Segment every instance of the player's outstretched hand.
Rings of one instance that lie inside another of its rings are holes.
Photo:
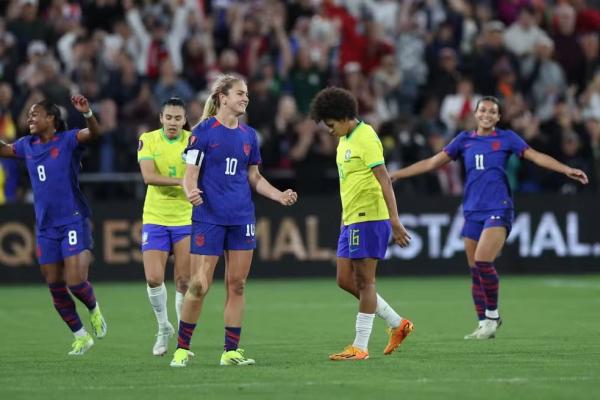
[[[84,96],[80,95],[76,95],[71,97],[71,101],[75,109],[81,113],[86,113],[90,110],[90,106],[88,100]]]
[[[394,183],[401,179],[399,174],[398,171],[394,171],[396,172],[389,173],[390,178],[392,183]]]
[[[193,206],[198,206],[202,204],[203,200],[201,196],[202,191],[200,189],[196,188],[187,193],[187,197],[191,204],[195,205]]]
[[[392,233],[394,241],[398,245],[403,248],[408,246],[411,239],[410,235],[408,233],[402,224],[399,222],[396,223],[392,222]]]
[[[285,206],[290,206],[294,204],[297,200],[297,196],[298,197],[296,192],[290,189],[285,190],[287,191],[282,192],[282,193],[279,199],[278,198],[279,203]]]
[[[570,168],[566,173],[566,175],[570,178],[579,182],[583,184],[587,184],[589,181],[587,175],[582,170],[578,169]]]

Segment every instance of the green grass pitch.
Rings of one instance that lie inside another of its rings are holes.
[[[247,307],[241,345],[258,364],[251,367],[222,367],[218,365],[223,339],[222,313],[223,285],[217,283],[211,290],[192,342],[196,357],[186,369],[169,368],[172,350],[164,357],[152,357],[151,352],[156,326],[143,283],[104,283],[96,285],[96,292],[109,326],[108,336],[100,341],[82,358],[67,357],[72,336],[51,305],[45,286],[0,287],[0,399],[233,399],[487,399],[589,399],[597,396],[600,382],[600,275],[580,276],[503,277],[501,283],[500,303],[504,324],[494,340],[472,342],[461,339],[476,326],[470,295],[470,283],[467,277],[433,278],[385,278],[378,281],[379,292],[403,315],[415,322],[415,331],[391,357],[381,354],[387,340],[383,321],[376,319],[370,343],[371,358],[364,362],[330,362],[326,356],[352,342],[357,305],[355,300],[337,288],[333,279],[297,280],[248,280]],[[169,285],[169,309],[171,321],[175,320],[173,288]],[[78,304],[81,316],[89,327],[87,312]]]

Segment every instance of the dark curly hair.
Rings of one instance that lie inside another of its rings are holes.
[[[357,118],[358,112],[358,106],[355,97],[348,91],[344,89],[336,87],[329,87],[320,91],[311,102],[310,109],[310,117],[317,122],[323,121],[328,119],[332,119],[338,121]]]

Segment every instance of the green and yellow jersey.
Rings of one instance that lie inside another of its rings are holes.
[[[160,175],[177,178],[182,178],[184,174],[186,165],[183,156],[183,152],[187,145],[191,132],[183,130],[177,138],[171,140],[164,134],[163,129],[143,133],[139,138],[138,153],[138,162],[145,160],[154,160],[156,172]],[[143,223],[167,226],[182,226],[191,224],[192,205],[187,199],[181,186],[160,186],[148,185],[143,212]]]
[[[340,193],[343,211],[343,224],[347,225],[361,222],[385,220],[389,219],[389,214],[380,184],[374,175],[371,169],[376,166],[384,164],[383,148],[378,136],[371,126],[361,121],[352,132],[345,136],[340,138],[337,148],[336,160],[340,182]]]

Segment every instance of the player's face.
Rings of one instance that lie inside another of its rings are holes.
[[[182,107],[176,106],[166,105],[163,109],[160,115],[160,121],[163,127],[163,131],[169,138],[173,138],[177,137],[182,129],[186,122],[185,111]]]
[[[43,107],[37,105],[33,105],[28,113],[27,123],[31,134],[34,135],[38,135],[46,131],[52,124],[53,117],[48,115]]]
[[[497,124],[500,119],[500,115],[499,110],[497,104],[491,101],[481,101],[479,105],[475,112],[475,117],[477,121],[479,128],[484,129],[492,129]]]
[[[228,94],[221,97],[221,105],[227,108],[237,116],[241,116],[246,112],[246,108],[249,102],[248,91],[246,84],[243,82],[239,81],[235,82],[229,90]]]
[[[341,137],[345,136],[350,133],[353,127],[352,124],[352,119],[337,120],[333,119],[325,119],[323,122],[329,129],[330,134],[336,137]]]

